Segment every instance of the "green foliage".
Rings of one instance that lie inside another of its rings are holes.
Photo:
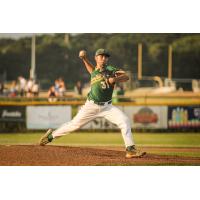
[[[192,34],[192,35],[181,38],[173,42],[173,47],[174,51],[173,55],[174,59],[174,64],[176,67],[174,73],[176,73],[178,78],[180,78],[184,75],[188,77],[199,79],[200,77],[200,35],[196,35]]]
[[[158,75],[159,76],[167,76],[168,54],[168,45],[172,43],[173,49],[173,77],[178,78],[200,78],[200,34],[179,34],[175,33],[167,34],[159,34],[147,33],[143,34],[137,33],[125,33],[121,34],[117,33],[113,34],[86,33],[82,34],[73,34],[67,35],[62,33],[60,34],[44,34],[36,37],[36,69],[37,77],[42,84],[42,87],[46,89],[52,84],[56,78],[63,77],[67,85],[73,86],[77,80],[81,80],[84,82],[89,82],[89,76],[81,61],[78,57],[78,54],[81,49],[87,50],[88,56],[92,63],[95,64],[94,59],[94,54],[97,48],[108,48],[112,55],[110,63],[120,68],[131,71],[133,73],[137,73],[137,48],[138,43],[143,43],[143,75],[150,76]],[[17,78],[17,76],[22,75],[28,78],[30,69],[31,57],[31,38],[22,38],[18,40],[6,39],[0,39],[0,73],[6,73],[9,81]],[[67,37],[69,40],[65,41]]]
[[[167,45],[163,43],[154,43],[156,44],[152,44],[149,48],[149,54],[151,58],[155,61],[159,60],[159,59],[163,53],[163,49],[167,49]]]
[[[199,55],[200,51],[200,35],[192,35],[188,36],[178,39],[177,40],[173,42],[173,47],[176,52],[183,53],[189,53],[194,52],[198,53],[199,56],[200,54]]]

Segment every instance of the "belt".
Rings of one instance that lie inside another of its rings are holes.
[[[96,104],[99,105],[100,105],[102,106],[107,105],[112,103],[112,100],[105,102],[97,102],[92,100],[88,100],[91,101]]]

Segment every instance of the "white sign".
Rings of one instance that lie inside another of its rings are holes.
[[[124,109],[125,114],[128,116],[131,121],[131,127],[134,128],[167,128],[167,106],[125,106]]]
[[[63,124],[71,120],[71,106],[27,106],[27,111],[26,109],[27,117],[27,128],[30,129],[40,129],[57,128]]]

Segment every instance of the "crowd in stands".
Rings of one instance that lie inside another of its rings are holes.
[[[18,80],[14,80],[8,84],[8,82],[5,87],[5,85],[1,80],[0,83],[0,96],[13,97],[35,97],[39,96],[39,84],[34,80],[30,78],[31,79],[26,80],[23,76],[20,76],[16,79]],[[58,98],[67,96],[66,95],[66,85],[63,79],[64,78],[57,78],[54,83],[55,84],[51,86],[48,91],[47,94],[49,101],[57,101]],[[82,85],[81,81],[77,81],[74,87],[74,92],[76,96],[82,96],[83,85]]]
[[[66,90],[66,86],[64,81],[63,78],[59,78],[55,80],[54,85],[49,88],[48,93],[48,100],[51,102],[57,101],[57,98],[60,97],[64,97]]]
[[[64,80],[61,78],[59,78],[55,80],[54,85],[51,86],[48,91],[48,100],[51,102],[55,102],[60,97],[64,97],[65,95],[66,90],[66,86]],[[81,81],[77,81],[74,87],[74,91],[76,96],[82,96],[83,84],[82,85]]]
[[[13,97],[38,97],[39,95],[39,84],[34,80],[30,78],[31,79],[26,80],[23,76],[19,76],[18,78],[5,86],[3,82],[0,81],[0,96]],[[67,92],[66,90],[67,88],[63,78],[57,78],[54,82],[54,83],[49,89],[47,93],[48,100],[49,102],[53,102],[57,101],[57,100],[67,96]],[[83,93],[83,85],[82,83],[79,79],[74,86],[73,92],[73,96],[78,97],[82,97]],[[123,85],[119,85],[117,84],[114,91],[113,95],[116,99],[118,95],[124,95],[124,90]]]
[[[9,86],[5,87],[3,82],[0,83],[0,94],[1,96],[16,97],[37,97],[39,94],[39,84],[34,80],[30,78],[31,79],[27,80],[23,77],[21,76],[19,76],[17,80],[13,80]]]

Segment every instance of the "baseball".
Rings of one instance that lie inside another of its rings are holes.
[[[86,51],[85,50],[81,50],[79,53],[79,57],[82,59],[86,57]]]

